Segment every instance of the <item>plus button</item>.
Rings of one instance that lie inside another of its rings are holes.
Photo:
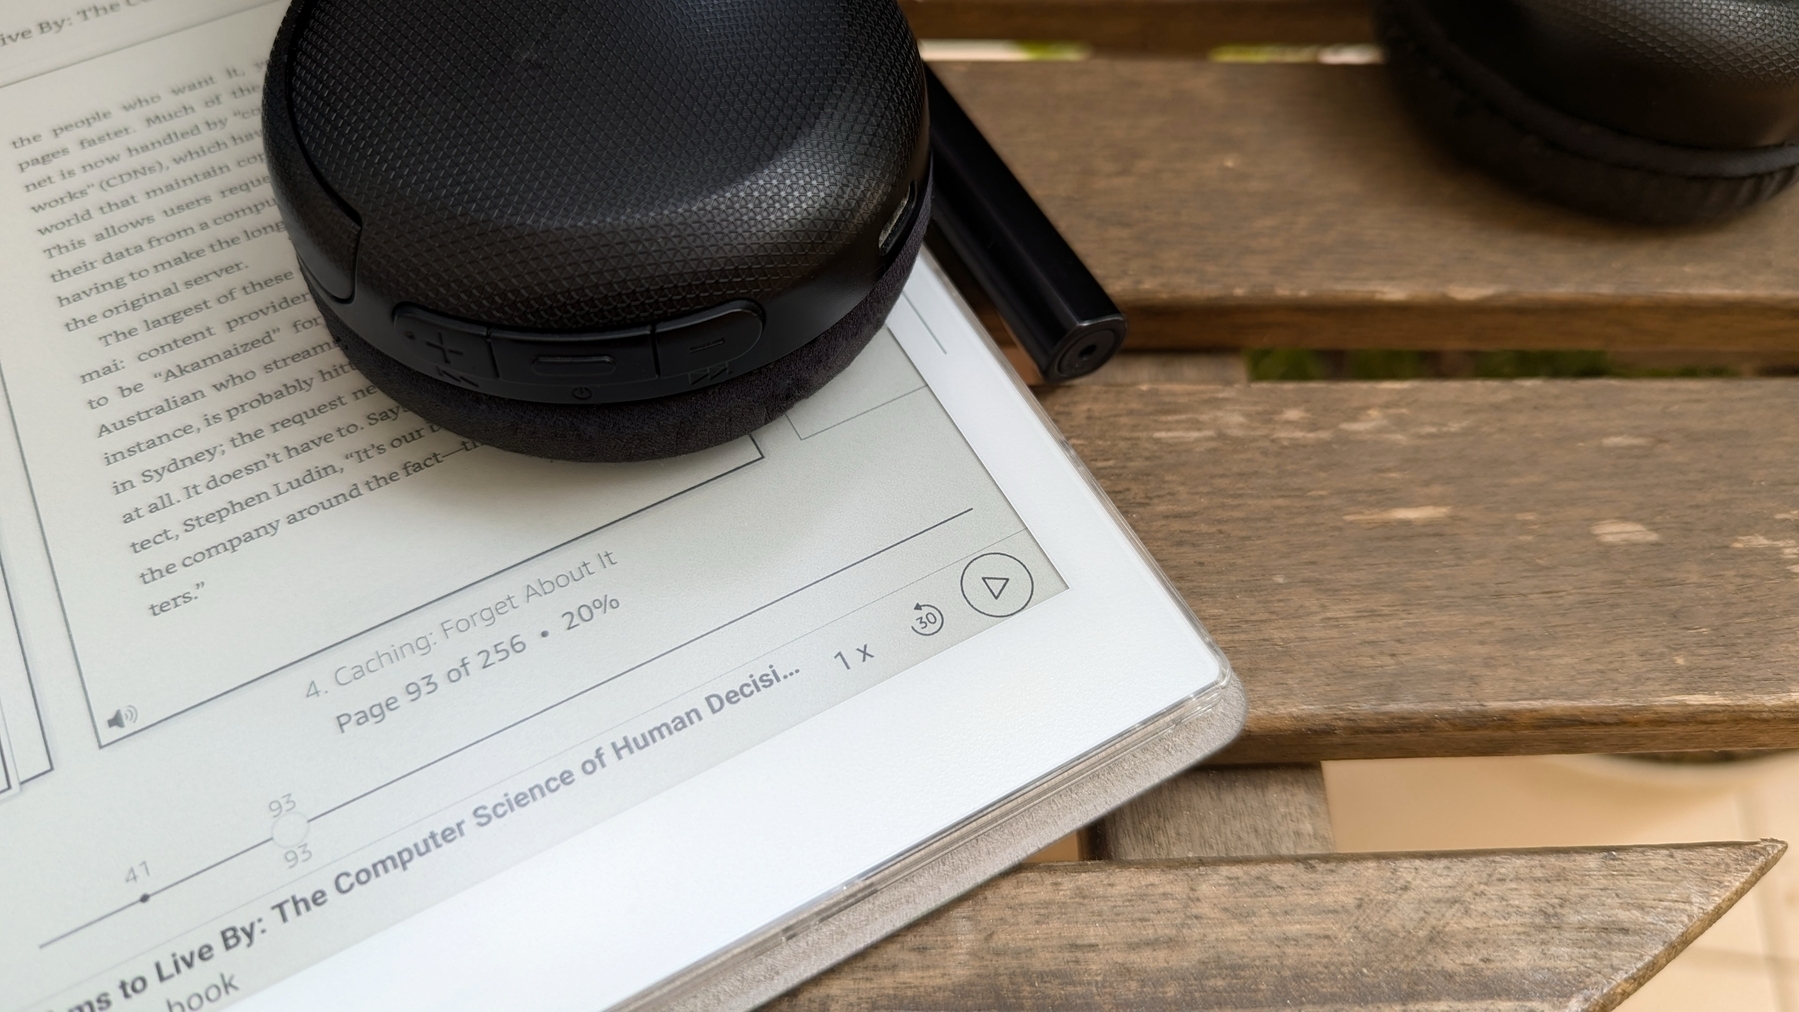
[[[406,356],[429,374],[432,369],[448,369],[464,375],[491,378],[497,377],[485,328],[475,324],[462,324],[407,305],[395,313],[395,322],[399,335],[408,342]]]

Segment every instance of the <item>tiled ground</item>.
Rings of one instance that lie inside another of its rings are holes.
[[[1718,766],[1678,766],[1609,757],[1540,757],[1371,761],[1325,763],[1327,790],[1338,849],[1362,851],[1670,843],[1772,837],[1799,843],[1799,754]],[[1799,1012],[1799,864],[1790,856],[1709,931],[1620,1008],[1626,1012]]]

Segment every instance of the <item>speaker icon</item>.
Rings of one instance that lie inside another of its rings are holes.
[[[123,729],[128,724],[135,724],[139,718],[138,712],[134,706],[128,706],[117,710],[105,721],[108,727]]]

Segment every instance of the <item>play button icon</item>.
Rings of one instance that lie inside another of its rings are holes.
[[[989,617],[1004,618],[1022,611],[1029,603],[1034,591],[1034,581],[1028,568],[1015,557],[1002,553],[986,553],[969,562],[962,573],[961,587],[964,598],[974,610]]]

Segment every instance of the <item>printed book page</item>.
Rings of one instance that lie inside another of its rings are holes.
[[[312,306],[270,193],[259,124],[264,59],[284,5],[196,0],[119,0],[79,9],[9,5],[0,29],[0,289],[8,293],[0,333],[0,546],[27,664],[13,673],[0,635],[0,714],[12,749],[33,772],[0,805],[0,1010],[212,1007],[274,982],[714,766],[1063,591],[1062,579],[889,331],[821,393],[750,437],[681,459],[634,465],[563,464],[500,452],[439,428],[396,405],[347,365]],[[961,316],[920,325],[968,328]]]

